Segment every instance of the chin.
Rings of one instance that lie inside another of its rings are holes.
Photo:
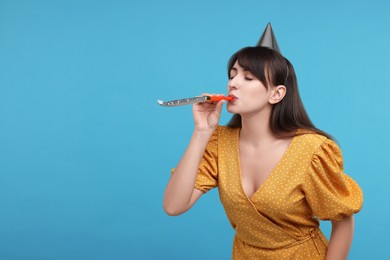
[[[227,105],[226,108],[228,112],[233,114],[237,114],[237,110],[236,112],[237,109],[232,108],[232,106]]]

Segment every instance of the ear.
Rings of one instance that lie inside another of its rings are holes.
[[[283,85],[279,85],[275,87],[274,87],[272,91],[271,90],[271,95],[269,99],[269,103],[271,104],[275,104],[279,102],[283,99],[286,94],[286,87]]]

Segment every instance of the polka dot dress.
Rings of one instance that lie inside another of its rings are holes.
[[[232,258],[236,260],[243,259],[324,259],[327,248],[327,240],[319,228],[319,220],[327,220],[338,221],[359,211],[363,203],[363,196],[362,191],[355,181],[343,172],[343,162],[341,152],[337,145],[332,141],[323,136],[317,134],[307,133],[303,130],[298,130],[290,145],[280,161],[257,191],[249,199],[242,188],[239,154],[239,128],[232,128],[219,126],[211,137],[201,162],[195,185],[196,189],[206,192],[213,188],[218,187],[220,198],[228,218],[236,233],[234,238]]]

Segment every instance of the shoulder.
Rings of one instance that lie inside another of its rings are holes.
[[[336,151],[336,150],[340,150],[338,146],[334,141],[330,139],[325,136],[309,131],[307,131],[303,129],[299,129],[296,134],[295,138],[298,145],[299,146],[306,150],[310,151],[312,154],[320,152],[325,148],[329,148],[329,147]]]
[[[226,145],[233,144],[237,139],[240,129],[241,128],[234,128],[226,126],[218,126],[213,135],[217,139],[219,143],[222,143]]]
[[[220,135],[231,135],[238,134],[238,133],[240,129],[241,128],[236,128],[225,126],[223,126],[219,125],[216,130],[216,132]]]

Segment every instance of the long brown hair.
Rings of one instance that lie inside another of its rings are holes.
[[[315,127],[311,121],[305,109],[300,97],[296,75],[293,66],[287,59],[277,52],[271,49],[264,47],[257,46],[255,47],[246,47],[233,54],[228,63],[228,78],[232,68],[236,61],[246,70],[250,71],[254,76],[262,82],[265,87],[283,85],[286,87],[286,95],[281,101],[273,105],[270,120],[270,127],[274,135],[282,137],[290,137],[294,135],[297,129],[301,129],[305,133],[317,133],[326,136],[327,138],[334,139],[331,135]],[[241,126],[241,116],[238,114],[234,114],[227,126],[236,128]]]

